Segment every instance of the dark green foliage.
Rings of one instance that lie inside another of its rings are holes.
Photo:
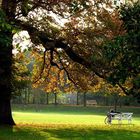
[[[122,7],[120,12],[121,16],[121,18],[124,22],[125,27],[128,33],[135,32],[139,32],[140,28],[140,19],[139,21],[140,17],[140,5],[137,3],[136,3],[132,6],[124,6]]]
[[[23,16],[27,16],[29,11],[31,8],[29,5],[29,0],[22,0],[22,3],[21,8],[22,14]]]
[[[7,36],[8,32],[12,30],[12,26],[9,24],[7,22],[5,18],[5,14],[0,10],[0,44],[2,44],[6,46],[9,46],[9,43],[11,43],[11,39]]]
[[[120,11],[121,19],[122,19],[124,23],[123,25],[126,30],[126,34],[125,35],[116,37],[113,41],[111,41],[105,45],[104,46],[104,53],[106,57],[106,58],[110,64],[111,68],[113,68],[108,79],[114,85],[119,83],[123,84],[129,79],[134,79],[130,82],[132,82],[132,86],[133,86],[130,91],[126,91],[129,93],[127,94],[132,94],[135,96],[139,95],[140,85],[140,41],[140,5],[137,3],[132,6],[123,6]]]
[[[126,40],[127,44],[130,47],[128,48],[129,50],[134,49],[135,52],[138,52],[136,51],[140,52],[140,41],[139,43],[140,39],[140,5],[137,3],[133,4],[135,5],[129,7],[127,6],[123,6],[120,12],[121,16],[121,18],[124,22],[124,26],[127,32]]]

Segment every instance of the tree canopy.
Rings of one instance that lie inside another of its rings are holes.
[[[123,85],[119,87],[121,87],[125,93],[125,94],[129,95],[131,94],[138,97],[139,99],[139,92],[140,86],[139,88],[140,82],[140,53],[139,49],[140,45],[139,43],[140,37],[140,24],[139,20],[140,16],[140,5],[137,3],[131,6],[122,6],[120,12],[120,17],[122,21],[123,19],[123,25],[125,30],[125,34],[121,36],[117,36],[107,44],[105,46],[105,54],[110,63],[113,67],[113,69],[108,79],[111,83],[115,85],[116,84]]]
[[[50,72],[56,76],[56,72],[62,72],[61,76],[66,74],[69,81],[70,81],[76,85],[81,87],[85,90],[92,89],[92,86],[97,85],[100,80],[97,78],[102,78],[113,85],[117,85],[127,94],[139,95],[140,71],[140,61],[139,42],[140,38],[139,13],[140,8],[139,3],[129,6],[124,6],[119,9],[115,8],[109,0],[99,0],[95,1],[89,0],[36,0],[1,0],[0,21],[0,33],[1,31],[0,40],[0,76],[4,77],[8,83],[2,83],[3,79],[0,79],[0,90],[4,91],[0,96],[5,95],[5,100],[1,99],[0,110],[1,115],[2,111],[9,112],[8,108],[3,109],[10,100],[12,81],[12,65],[13,61],[12,54],[12,45],[13,35],[22,31],[27,31],[30,37],[32,47],[30,48],[34,54],[42,57],[38,60],[38,64],[35,68],[38,75],[33,76],[36,82],[42,78],[49,81],[49,74]],[[4,116],[0,115],[0,120],[12,115],[9,113]],[[12,120],[5,119],[5,124]],[[58,77],[53,78],[55,84]]]
[[[137,84],[139,80],[139,53],[137,49],[139,45],[138,41],[139,39],[139,5],[138,3],[131,6],[122,6],[120,11],[112,6],[111,2],[106,0],[102,1],[98,1],[94,2],[90,0],[85,1],[81,0],[76,1],[72,0],[62,1],[64,0],[56,0],[58,1],[50,0],[46,1],[38,0],[34,1],[32,0],[12,1],[2,1],[2,9],[5,13],[7,22],[10,23],[6,25],[9,29],[13,26],[15,27],[11,32],[24,30],[28,31],[32,43],[32,50],[38,52],[38,54],[42,55],[42,65],[40,65],[40,75],[38,75],[38,78],[35,76],[36,79],[41,78],[41,73],[47,76],[48,72],[45,70],[52,66],[57,68],[62,71],[66,72],[68,79],[77,85],[82,86],[86,76],[86,81],[91,81],[87,83],[95,86],[97,82],[97,77],[103,78],[114,85],[118,84],[123,91],[127,94],[132,94],[126,90],[125,82],[128,80],[132,85],[131,92],[139,88]],[[81,74],[84,78],[81,76],[75,76]]]

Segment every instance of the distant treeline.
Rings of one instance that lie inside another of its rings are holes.
[[[131,97],[132,96],[119,96],[118,94],[114,94],[106,95],[108,94],[98,92],[98,93],[85,93],[80,92],[66,93],[47,93],[39,89],[32,89],[26,88],[21,90],[20,90],[15,93],[14,94],[12,101],[12,103],[21,104],[56,104],[54,105],[62,104],[79,105],[81,105],[86,106],[87,100],[95,100],[97,101],[97,105],[110,106],[128,106],[132,105],[139,106],[140,104],[138,104],[136,99]]]

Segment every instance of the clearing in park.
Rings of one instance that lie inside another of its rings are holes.
[[[13,108],[13,116],[17,124],[13,129],[2,128],[0,132],[0,140],[102,140],[100,139],[109,140],[120,140],[120,138],[124,140],[139,140],[140,136],[140,108],[126,107],[119,109],[123,112],[125,111],[135,113],[133,114],[132,123],[128,124],[127,120],[123,120],[122,124],[118,124],[118,120],[113,120],[111,125],[105,125],[104,122],[105,117],[108,110],[108,107],[97,107],[67,106],[59,106],[61,105],[56,106],[50,105],[46,106],[24,105],[24,107],[19,105],[14,105]]]

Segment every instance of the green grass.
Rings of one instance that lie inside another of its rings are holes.
[[[29,125],[31,126],[25,125],[19,125],[13,128],[15,129],[11,130],[0,128],[3,130],[0,130],[0,140],[139,140],[140,136],[140,126],[130,126],[124,125],[120,126],[116,125],[109,126],[101,125],[56,125],[52,124],[54,125]]]
[[[118,125],[117,121],[113,121],[113,125],[106,125],[104,124],[104,120],[106,113],[109,109],[108,107],[89,107],[83,108],[85,107],[61,106],[36,106],[32,105],[28,106],[24,105],[25,106],[14,105],[13,108],[13,117],[17,124],[13,129],[1,128],[0,129],[0,140],[103,140],[139,140],[140,136],[140,108],[123,108],[118,111],[127,112],[134,112],[134,115],[133,120],[131,125],[127,125],[127,121],[123,121],[123,125]]]
[[[91,125],[93,124],[100,125],[98,124],[102,125],[104,124],[104,120],[106,116],[106,114],[109,109],[108,107],[90,107],[72,106],[39,106],[27,105],[29,106],[23,105],[25,106],[14,106],[13,109],[14,110],[13,115],[14,118],[17,123],[43,124],[86,124]],[[125,112],[134,112],[133,119],[133,124],[140,124],[140,108],[122,108],[122,109],[118,111]],[[118,122],[114,120],[113,123],[115,124],[119,123]],[[123,124],[127,124],[127,120],[126,122],[124,119]]]

